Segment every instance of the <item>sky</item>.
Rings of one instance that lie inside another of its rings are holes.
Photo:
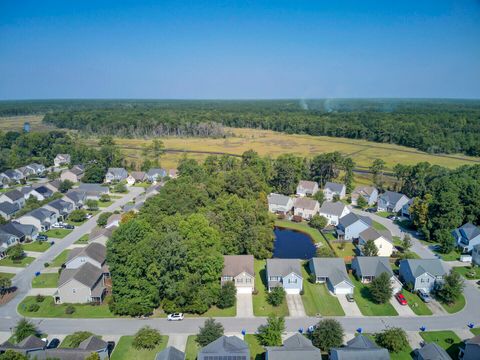
[[[195,99],[346,98],[480,98],[480,0],[392,1],[293,0],[193,1],[122,1],[82,0],[54,1],[0,0],[0,99],[95,98]]]

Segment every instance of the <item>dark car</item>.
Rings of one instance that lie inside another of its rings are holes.
[[[107,347],[109,356],[110,356],[114,349],[116,344],[115,343],[114,341],[108,341],[107,343]]]
[[[346,298],[348,302],[354,302],[354,296],[351,294],[346,294]]]
[[[374,213],[378,210],[375,208],[369,208],[365,210],[370,213]]]
[[[64,229],[68,229],[71,230],[75,228],[73,225],[67,224],[63,226]]]
[[[48,236],[43,234],[41,234],[37,236],[37,240],[40,241],[46,241],[48,240]]]
[[[48,343],[47,348],[48,349],[54,349],[58,347],[60,343],[60,340],[58,338],[54,338]]]

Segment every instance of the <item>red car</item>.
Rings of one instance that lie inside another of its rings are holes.
[[[407,305],[407,301],[403,294],[399,293],[398,292],[395,296],[398,301],[401,305]]]

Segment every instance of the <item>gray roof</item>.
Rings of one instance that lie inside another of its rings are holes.
[[[24,215],[28,215],[34,217],[42,222],[46,220],[48,218],[55,214],[53,211],[43,208],[38,208]]]
[[[376,189],[375,187],[369,186],[357,186],[352,193],[353,194],[359,194],[363,196],[368,195],[366,196],[371,196],[371,195]]]
[[[184,360],[185,358],[185,353],[175,348],[176,347],[169,346],[162,351],[156,354],[155,360]]]
[[[82,201],[86,198],[86,193],[83,191],[79,190],[75,191],[69,190],[64,196],[76,203],[78,203]]]
[[[128,173],[125,168],[108,168],[107,173],[111,174],[116,177],[127,177],[128,175]]]
[[[352,282],[350,280],[346,271],[345,263],[342,258],[321,258],[315,257],[310,260],[311,265],[313,265],[313,269],[316,277],[328,277],[333,286],[337,285],[344,281],[348,283],[353,286]]]
[[[387,229],[387,231],[383,231],[377,230],[372,227],[370,227],[360,232],[359,236],[366,241],[371,240],[375,240],[381,237],[382,237],[387,240],[387,241],[392,242],[392,238],[390,233]]]
[[[58,190],[61,184],[61,180],[55,179],[57,180],[49,181],[51,182],[47,183]]]
[[[339,360],[389,360],[390,356],[387,349],[381,348],[377,346],[374,342],[363,335],[359,335],[346,343],[348,344],[344,347],[331,349],[331,354],[335,356]]]
[[[438,259],[408,259],[406,260],[400,260],[400,267],[405,266],[410,267],[411,271],[415,278],[427,272],[434,276],[443,276],[447,274],[440,260]]]
[[[78,166],[75,166],[68,170],[65,170],[65,172],[70,172],[77,176],[82,175],[84,173],[84,169],[82,169],[82,168]]]
[[[69,253],[67,260],[67,262],[77,257],[81,256],[85,256],[90,258],[102,264],[105,262],[106,256],[106,247],[99,243],[92,243],[85,247],[77,247],[72,249]]]
[[[137,181],[141,181],[145,179],[146,173],[142,171],[133,171],[129,174]]]
[[[268,195],[268,203],[271,204],[282,206],[287,206],[289,201],[292,199],[288,196],[286,196],[281,194],[273,193],[272,193]]]
[[[388,257],[372,256],[358,256],[354,258],[352,263],[357,263],[359,272],[361,273],[357,275],[370,277],[371,276],[377,277],[384,272],[386,272],[391,276],[393,276],[393,272]]]
[[[109,190],[109,188],[101,185],[101,184],[81,183],[78,188],[80,190],[84,191],[88,193],[90,192],[107,193]]]
[[[4,202],[0,203],[0,212],[1,212],[9,216],[14,214],[20,210],[20,209],[17,203],[13,204],[9,202]]]
[[[466,341],[465,340],[464,349],[464,356],[463,356],[462,360],[479,360],[480,358],[480,335],[478,335]]]
[[[61,286],[70,280],[74,279],[92,289],[102,275],[103,274],[102,270],[87,262],[87,263],[76,269],[63,269],[60,275],[58,283],[59,288]]]
[[[298,187],[300,187],[304,189],[308,190],[312,192],[318,184],[316,182],[312,181],[301,180],[298,185]]]
[[[480,227],[477,226],[471,223],[467,223],[457,229],[461,232],[462,236],[468,240],[471,240],[480,235]]]
[[[405,195],[397,192],[389,191],[387,191],[379,196],[385,200],[389,203],[392,204],[396,204],[403,196],[407,197]]]
[[[221,275],[228,276],[236,276],[245,271],[248,275],[254,276],[254,260],[253,255],[224,255],[224,267]]]
[[[435,343],[434,342],[426,344],[421,348],[417,349],[414,351],[416,359],[421,360],[451,360],[451,358],[445,350]]]
[[[95,351],[106,348],[108,345],[107,343],[96,336],[90,336],[90,337],[86,339],[79,344],[78,348],[84,350],[88,350]]]
[[[342,227],[346,228],[351,225],[358,221],[361,221],[370,226],[372,225],[372,221],[369,217],[356,215],[356,214],[352,212],[348,214],[339,219],[339,225],[344,226]]]
[[[67,202],[61,199],[56,199],[58,200],[51,201],[51,202],[47,204],[55,209],[61,211],[62,213],[64,209],[68,209],[72,207],[73,205],[69,202]]]
[[[301,360],[320,360],[322,359],[320,350],[314,346],[313,346],[311,341],[304,336],[297,333],[284,341],[283,346],[273,347],[267,347],[268,359],[271,360],[288,360],[292,359]]]
[[[7,177],[12,178],[22,177],[23,175],[22,173],[15,169],[7,169],[9,170],[5,170],[4,173]]]
[[[93,229],[89,236],[89,240],[91,241],[101,236],[105,236],[108,238],[110,238],[112,234],[115,229],[115,227],[104,228],[98,227]]]
[[[147,178],[148,177],[160,176],[163,177],[167,175],[167,171],[165,169],[159,168],[152,168],[151,170],[150,168],[146,174]]]
[[[325,189],[329,189],[330,191],[335,192],[341,193],[345,187],[345,185],[340,183],[328,182],[327,182],[324,187]]]
[[[294,207],[297,208],[305,209],[310,210],[314,210],[318,203],[318,201],[308,198],[304,197],[300,197],[296,199],[295,200]]]
[[[299,259],[267,259],[266,265],[267,267],[267,271],[269,276],[279,276],[283,277],[289,275],[290,273],[294,273],[301,277],[302,277],[301,267]]]
[[[13,201],[16,201],[20,199],[24,198],[24,194],[20,191],[15,189],[10,191],[9,191],[3,194]]]
[[[346,205],[341,202],[336,202],[324,201],[321,207],[320,208],[319,212],[336,216],[341,216],[343,212]]]
[[[45,347],[46,343],[36,336],[35,335],[31,335],[21,341],[17,344],[13,344],[7,341],[1,344],[0,346],[0,350],[4,351],[8,349],[17,350],[27,350],[43,348]]]
[[[225,355],[245,355],[245,360],[248,360],[249,352],[249,347],[244,341],[239,338],[235,336],[222,336],[209,344],[204,347],[200,349],[199,354],[208,355],[206,354]]]
[[[81,342],[78,348],[64,348],[46,349],[42,351],[37,351],[31,354],[33,359],[42,360],[54,359],[65,360],[83,360],[93,352],[96,352],[106,350],[109,345],[104,341],[95,336],[92,336]]]
[[[0,226],[0,229],[5,232],[8,233],[12,234],[20,238],[30,235],[36,232],[36,228],[32,225],[21,224],[17,222],[13,221],[12,221]]]
[[[53,191],[44,185],[34,186],[35,191],[44,196],[47,197],[51,196],[53,193]]]

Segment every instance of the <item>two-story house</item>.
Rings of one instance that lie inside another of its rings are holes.
[[[311,181],[301,180],[298,185],[296,189],[296,194],[299,196],[311,196],[315,195],[318,191],[319,190],[318,183],[313,181]]]
[[[69,165],[71,161],[71,158],[69,154],[57,154],[55,158],[54,159],[54,165],[55,167],[59,167],[65,165]]]
[[[118,182],[122,181],[127,179],[128,175],[128,172],[123,168],[109,168],[105,176],[105,183]]]
[[[306,220],[310,220],[314,215],[318,214],[320,206],[318,201],[308,198],[304,197],[300,197],[295,199],[294,204],[294,215],[299,216]]]
[[[385,211],[393,213],[397,213],[401,211],[403,206],[407,204],[410,200],[406,195],[396,192],[391,191],[387,191],[380,195],[378,199],[377,206],[377,211]]]
[[[312,341],[308,339],[308,338],[301,334],[298,333],[288,338],[284,341],[282,346],[270,346],[266,347],[265,360],[286,360],[290,359],[295,360],[322,360],[321,352],[317,347],[313,346]]]
[[[167,176],[168,174],[166,170],[161,168],[151,168],[146,174],[146,180],[153,183],[158,181]]]
[[[340,219],[336,229],[337,237],[338,240],[352,241],[358,239],[360,233],[368,228],[372,225],[372,221],[369,217],[353,214],[355,213],[349,213]]]
[[[19,238],[15,235],[8,232],[5,232],[0,229],[0,259],[4,258],[7,254],[7,252],[8,248],[14,245],[19,243]]]
[[[84,170],[83,166],[75,166],[70,169],[63,170],[61,173],[60,178],[62,181],[66,181],[66,180],[70,181],[74,183],[80,182],[84,175]]]
[[[269,211],[273,213],[286,214],[290,212],[293,208],[294,204],[294,200],[291,197],[280,194],[272,193],[267,196]]]
[[[390,257],[393,253],[394,249],[393,241],[391,235],[388,230],[384,231],[377,230],[372,227],[368,227],[368,228],[362,231],[359,235],[357,247],[361,254],[363,254],[363,248],[369,240],[373,241],[378,251],[378,256]]]
[[[17,221],[22,224],[29,225],[33,225],[37,230],[39,232],[47,231],[51,226],[53,224],[57,223],[58,221],[56,212],[47,209],[42,207],[34,210],[18,218]]]
[[[341,202],[324,201],[322,205],[319,209],[319,214],[327,219],[327,225],[331,225],[336,226],[339,224],[340,219],[350,213],[350,211],[346,205]]]
[[[344,199],[346,195],[346,186],[343,184],[339,183],[327,182],[324,187],[323,191],[325,198],[325,200],[329,201],[333,200],[336,195],[340,199]]]
[[[109,269],[106,263],[106,247],[102,244],[97,242],[93,242],[85,247],[81,247],[73,248],[69,253],[66,261],[63,266],[67,269],[76,269],[80,267],[86,263],[89,263],[102,270],[104,276],[109,277]]]
[[[451,232],[454,238],[458,247],[460,248],[463,253],[467,253],[471,252],[476,245],[480,244],[480,227],[475,225],[471,223],[467,223]]]
[[[400,265],[399,274],[404,283],[411,287],[415,291],[422,289],[429,292],[436,288],[438,286],[443,283],[444,277],[447,273],[440,260],[438,259],[409,259],[405,260],[401,260]]]
[[[74,207],[74,209],[79,209],[83,207],[85,203],[86,199],[86,193],[82,191],[74,191],[70,190],[64,195],[65,196],[61,199],[67,202],[71,202]]]
[[[296,259],[267,259],[266,274],[268,285],[268,291],[270,291],[276,287],[283,287],[287,294],[299,294],[303,288],[303,278],[302,276],[300,260]]]
[[[254,267],[254,259],[252,255],[224,255],[224,266],[221,277],[221,286],[228,282],[232,282],[234,283],[238,293],[252,293],[254,289],[254,282],[255,278]]]
[[[23,208],[24,207],[26,202],[25,199],[24,194],[20,191],[15,189],[10,191],[0,194],[0,203],[4,202],[8,202],[12,204],[16,204],[19,208]]]
[[[357,207],[358,203],[358,198],[363,197],[368,205],[370,206],[374,205],[377,201],[378,197],[378,189],[372,186],[359,186],[354,189],[354,190],[351,195],[351,204]]]
[[[57,199],[45,205],[44,204],[44,208],[54,211],[57,215],[57,219],[60,221],[65,221],[68,216],[74,209],[74,205],[71,202],[65,201],[61,199]]]
[[[390,277],[390,281],[394,295],[402,290],[402,284],[393,273],[390,262],[388,257],[374,256],[358,256],[353,259],[351,266],[353,272],[357,279],[363,283],[369,283],[379,276],[383,273],[387,273]]]

